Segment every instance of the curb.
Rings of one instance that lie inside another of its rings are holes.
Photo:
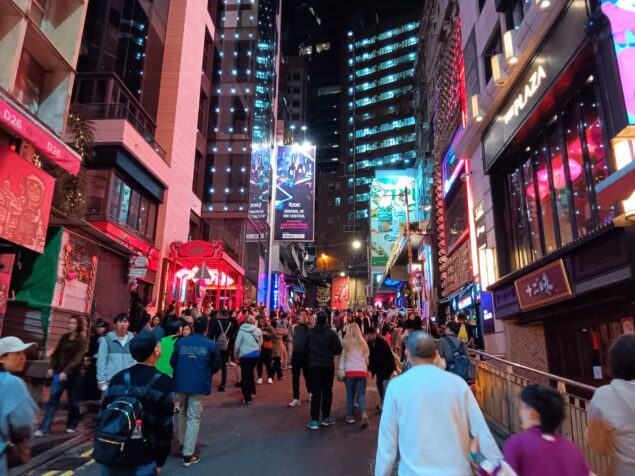
[[[11,469],[8,474],[10,476],[21,476],[29,474],[32,471],[45,464],[49,463],[59,456],[71,449],[76,447],[90,440],[93,431],[87,431],[67,441],[48,450],[41,453],[29,461],[27,464]]]

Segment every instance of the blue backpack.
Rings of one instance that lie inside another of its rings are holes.
[[[447,370],[462,378],[467,381],[469,377],[470,370],[470,366],[469,361],[466,355],[461,352],[461,348],[456,346],[453,341],[450,337],[444,336],[443,338],[450,344],[453,356],[451,361],[446,360]]]

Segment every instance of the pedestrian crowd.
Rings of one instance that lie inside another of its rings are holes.
[[[62,336],[50,357],[50,394],[38,427],[32,432],[38,410],[19,374],[24,370],[29,345],[14,337],[0,338],[0,475],[29,459],[28,438],[49,435],[64,392],[68,403],[66,431],[74,434],[80,421],[79,398],[101,401],[94,436],[94,459],[101,464],[102,475],[159,475],[177,440],[182,467],[198,463],[197,441],[207,397],[213,392],[213,375],[220,373],[216,391],[225,393],[229,374],[235,376],[235,385],[241,389],[241,405],[254,405],[259,385],[274,385],[285,378],[285,370],[290,369],[292,383],[291,408],[302,406],[301,378],[309,401],[307,430],[317,430],[337,424],[331,411],[335,378],[343,383],[346,393],[346,423],[369,427],[367,391],[368,378],[374,378],[379,398],[377,409],[381,411],[375,467],[376,476],[392,475],[396,464],[400,476],[464,475],[501,476],[592,475],[583,453],[557,431],[565,417],[565,403],[560,393],[548,386],[531,385],[522,390],[519,416],[524,432],[510,437],[499,450],[474,396],[468,349],[479,344],[479,336],[461,313],[441,327],[415,314],[396,311],[337,311],[304,309],[266,313],[263,306],[252,305],[242,310],[176,309],[171,305],[164,316],[134,318],[135,308],[114,318],[111,332],[108,323],[99,320],[88,337],[78,316],[68,318],[68,332]],[[588,411],[588,442],[596,453],[612,457],[611,476],[635,475],[635,336],[622,336],[614,343],[608,359],[615,379],[595,392]]]

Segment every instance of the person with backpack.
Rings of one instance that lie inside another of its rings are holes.
[[[35,422],[38,409],[37,405],[33,400],[23,380],[15,374],[21,373],[24,369],[27,361],[26,350],[35,345],[35,343],[24,343],[18,337],[10,336],[0,339],[0,395],[3,395],[0,399],[0,475],[7,475],[9,468],[26,464],[30,456],[28,441],[32,427]]]
[[[496,465],[500,464],[501,454],[475,398],[470,388],[464,380],[437,367],[433,362],[437,352],[434,339],[423,331],[415,331],[406,342],[406,354],[411,366],[410,370],[392,379],[387,388],[379,428],[375,467],[375,476],[389,476],[393,474],[395,463],[398,458],[398,475],[436,475],[471,476],[470,455],[470,444],[473,437],[478,439],[483,456]]]
[[[256,319],[254,315],[248,314],[245,321],[238,331],[234,348],[234,359],[239,362],[241,373],[241,385],[243,396],[243,404],[247,405],[253,403],[253,397],[256,393],[256,388],[254,378],[254,370],[258,361],[263,340],[262,335],[262,331],[255,325]]]
[[[171,361],[174,372],[176,390],[180,408],[178,419],[179,440],[183,446],[182,455],[182,465],[186,467],[198,462],[200,458],[195,452],[203,408],[203,399],[212,392],[212,375],[220,369],[221,364],[218,346],[204,334],[208,331],[208,319],[205,315],[195,318],[193,335],[179,340],[175,346]]]
[[[224,393],[227,379],[227,366],[229,355],[230,343],[234,338],[237,331],[237,324],[229,318],[229,313],[227,309],[222,309],[220,319],[215,319],[210,325],[209,337],[215,342],[220,352],[221,376],[221,383],[217,390]]]
[[[445,360],[446,366],[446,370],[455,374],[467,381],[469,377],[469,362],[466,344],[457,338],[457,333],[460,329],[460,324],[455,321],[449,321],[446,325],[445,335],[440,338],[438,342],[438,351],[439,357]]]
[[[159,327],[150,332],[142,332],[129,342],[130,354],[137,363],[131,367],[117,373],[112,377],[104,398],[97,426],[94,433],[94,444],[93,457],[102,467],[102,476],[150,476],[159,474],[169,455],[173,433],[173,418],[174,384],[172,378],[156,369],[156,364],[161,354],[160,340],[163,335],[163,329]]]
[[[106,391],[112,376],[121,371],[134,365],[135,361],[130,352],[129,345],[133,337],[132,333],[128,331],[130,324],[128,316],[122,313],[116,316],[114,320],[115,328],[115,332],[109,332],[99,340],[99,347],[97,355],[97,378],[98,386],[102,392]]]

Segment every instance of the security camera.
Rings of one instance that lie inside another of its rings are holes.
[[[461,181],[465,182],[466,181],[468,177],[472,177],[473,173],[471,172],[467,173],[462,173],[460,176]]]

